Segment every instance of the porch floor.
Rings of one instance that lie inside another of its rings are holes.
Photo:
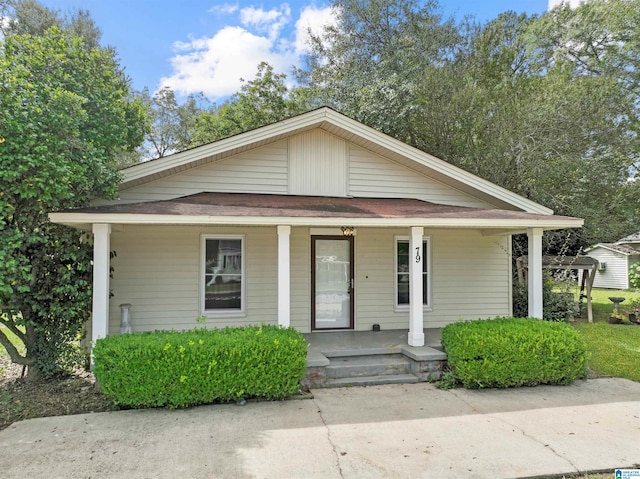
[[[441,350],[441,330],[437,328],[428,328],[423,330],[425,335],[425,347],[413,347],[408,345],[408,330],[364,331],[336,331],[307,333],[303,335],[309,343],[307,358],[307,367],[323,367],[329,365],[329,358],[336,357],[394,354],[402,354],[417,361],[440,360],[446,359],[446,355]]]

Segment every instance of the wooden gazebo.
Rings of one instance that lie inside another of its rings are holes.
[[[591,293],[595,276],[598,266],[598,260],[588,256],[543,256],[542,261],[542,268],[552,270],[577,270],[581,272],[579,303],[581,307],[583,299],[587,298],[587,305],[588,321],[593,323],[592,298]],[[528,264],[526,256],[521,256],[516,261],[518,281],[521,286],[527,285],[527,272]]]

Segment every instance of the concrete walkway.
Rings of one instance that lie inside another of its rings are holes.
[[[545,387],[480,391],[457,390],[441,391],[426,383],[358,388],[314,390],[314,400],[250,403],[245,406],[227,405],[204,406],[187,410],[137,410],[29,420],[18,423],[0,432],[0,473],[3,478],[305,478],[517,478],[596,470],[611,471],[619,467],[640,467],[640,384],[618,379],[582,380],[568,387]]]

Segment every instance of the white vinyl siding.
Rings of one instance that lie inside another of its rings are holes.
[[[321,130],[317,129],[289,138],[289,193],[295,195],[326,196],[333,196],[344,197],[347,193],[347,169],[346,142]]]
[[[625,289],[629,288],[628,277],[628,256],[624,254],[608,250],[602,247],[588,251],[587,255],[598,260],[601,263],[606,262],[606,269],[602,271],[598,270],[596,273],[593,286],[598,288]]]
[[[178,172],[171,176],[120,191],[120,203],[166,200],[204,192],[216,192],[337,196],[404,198],[414,198],[442,204],[492,209],[492,205],[421,174],[414,170],[318,129],[314,130],[221,160]],[[113,202],[98,200],[95,205],[108,204]]]
[[[131,320],[134,332],[161,329],[190,329],[199,325],[196,320],[200,315],[201,235],[244,236],[246,314],[240,317],[232,314],[208,318],[204,325],[208,327],[221,327],[246,324],[277,323],[277,233],[275,227],[210,227],[132,226],[126,225],[123,230],[112,232],[112,248],[118,254],[112,261],[114,272],[111,284],[113,295],[110,301],[110,334],[118,334],[120,325],[119,304],[131,303]],[[508,315],[510,307],[510,290],[508,237],[483,236],[477,230],[427,230],[431,247],[432,310],[425,312],[425,327],[442,327],[450,322]],[[408,329],[408,312],[395,311],[395,238],[409,233],[406,228],[358,228],[355,243],[355,329],[371,330],[373,324],[380,324],[383,329]],[[310,230],[306,227],[293,227],[291,234],[291,325],[303,333],[310,332],[311,310]]]
[[[508,237],[483,236],[476,230],[428,230],[431,244],[432,310],[424,313],[425,327],[442,327],[451,322],[508,315],[510,310],[510,279]],[[380,324],[383,329],[408,329],[409,312],[394,312],[394,274],[395,236],[409,233],[406,229],[359,229],[356,239],[356,325],[358,330],[371,330],[373,324]]]
[[[384,158],[354,144],[349,144],[349,194],[356,197],[414,198],[436,203],[459,206],[482,208],[494,208],[491,205],[425,176],[400,164]]]
[[[205,192],[257,193],[262,194],[287,194],[287,173],[288,169],[287,160],[287,140],[279,142],[212,163],[184,171],[172,176],[120,191],[120,198],[123,203],[164,200]]]
[[[246,314],[241,317],[231,314],[227,316],[223,314],[207,319],[203,326],[210,327],[222,327],[235,325],[268,323],[277,325],[277,236],[275,227],[236,228],[232,227],[210,227],[132,226],[126,225],[124,231],[111,233],[111,248],[117,253],[112,262],[114,270],[111,286],[114,295],[110,301],[110,334],[119,333],[120,315],[119,304],[131,303],[131,320],[134,332],[161,329],[190,329],[200,325],[195,321],[200,315],[201,235],[244,235]]]
[[[311,238],[309,234],[309,228],[291,228],[291,244],[290,248],[291,252],[291,326],[301,332],[306,333],[311,332]]]

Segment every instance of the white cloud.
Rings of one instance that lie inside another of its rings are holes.
[[[290,14],[290,9],[287,4],[283,4],[279,9],[273,9],[266,11],[261,8],[255,9],[257,8],[251,7],[243,8],[240,12],[240,19],[243,25],[248,26],[252,26],[263,27],[264,25],[273,23],[280,20],[283,16],[288,18]]]
[[[219,15],[227,14],[232,14],[236,12],[239,8],[238,4],[237,3],[235,4],[225,3],[220,5],[216,5],[209,10],[210,12],[215,13]]]
[[[253,7],[244,8],[240,10],[240,22],[246,27],[254,27],[259,32],[263,33],[268,33],[269,38],[275,38],[280,34],[282,30],[290,21],[291,11],[288,4],[283,4],[277,9],[273,9],[266,11],[261,8],[257,9]]]
[[[302,11],[299,18],[296,23],[295,28],[295,50],[297,54],[301,55],[309,52],[309,30],[314,34],[321,33],[325,25],[335,25],[336,21],[335,15],[332,7],[318,8],[314,6],[307,6]]]
[[[173,45],[173,50],[176,52],[184,51],[199,50],[207,47],[207,38],[203,38],[199,39],[190,38],[190,41],[186,42],[176,41]]]
[[[174,75],[161,79],[159,88],[167,84],[181,95],[202,91],[208,96],[218,99],[235,93],[241,85],[240,78],[253,79],[257,71],[257,65],[263,60],[269,61],[277,71],[284,71],[296,59],[287,52],[273,51],[273,41],[263,36],[259,36],[239,27],[225,27],[210,38],[197,39],[191,43],[192,49],[187,53],[174,56],[171,60]],[[180,47],[184,52],[184,43]]]
[[[176,41],[173,46],[175,55],[170,59],[173,72],[170,76],[161,79],[158,88],[168,85],[179,94],[185,95],[202,91],[215,101],[235,93],[241,86],[240,78],[251,81],[257,72],[257,65],[264,60],[274,66],[274,71],[289,73],[291,66],[300,64],[302,55],[308,52],[308,28],[317,33],[326,22],[336,22],[331,13],[331,8],[304,7],[291,29],[292,17],[289,4],[284,3],[278,7],[267,10],[251,7],[239,9],[235,5],[227,4],[214,8],[217,13],[237,14],[238,25],[226,26],[210,37],[190,38],[186,41]]]

